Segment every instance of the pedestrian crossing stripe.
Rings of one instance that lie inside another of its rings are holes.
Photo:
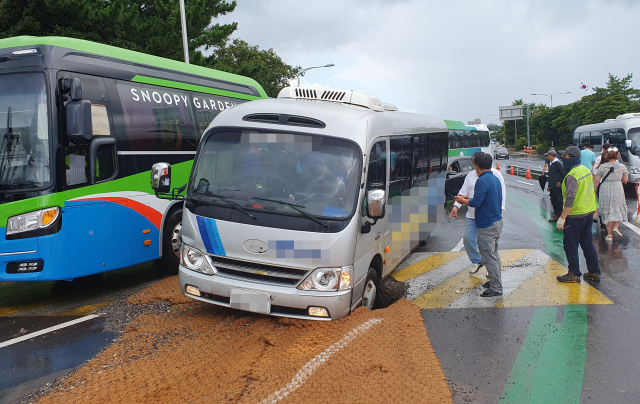
[[[499,251],[502,265],[503,296],[490,298],[479,297],[484,290],[481,285],[488,280],[484,267],[477,274],[469,274],[471,263],[465,252],[415,253],[406,258],[391,275],[395,279],[408,285],[407,298],[423,309],[481,307],[525,307],[594,304],[613,304],[613,302],[587,282],[569,284],[557,282],[556,276],[566,274],[567,269],[540,250],[528,249],[514,249]]]

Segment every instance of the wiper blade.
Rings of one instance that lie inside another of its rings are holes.
[[[9,105],[7,115],[7,127],[6,132],[3,137],[2,144],[0,147],[0,152],[2,152],[2,156],[0,162],[0,181],[2,178],[2,173],[4,169],[4,165],[9,151],[12,145],[13,136],[12,119],[12,109]],[[6,142],[6,148],[4,147]]]
[[[328,228],[328,225],[310,214],[300,209],[301,208],[306,208],[305,206],[299,205],[291,202],[273,199],[257,197],[252,197],[252,199],[267,201],[280,204],[283,204],[291,207],[309,219],[321,225],[325,228]]]
[[[255,220],[258,218],[237,204],[231,201],[227,198],[218,194],[214,194],[214,193],[210,191],[205,191],[207,192],[196,192],[207,196],[209,196],[216,197],[225,202],[229,205],[241,212]]]

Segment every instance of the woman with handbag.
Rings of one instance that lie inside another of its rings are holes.
[[[598,168],[595,177],[596,194],[599,199],[600,207],[600,214],[602,221],[606,226],[607,231],[606,242],[612,242],[614,234],[621,237],[622,235],[619,230],[620,222],[626,222],[628,214],[623,185],[628,182],[628,170],[625,165],[618,162],[618,149],[614,147],[608,149],[606,154],[603,157],[603,161]]]

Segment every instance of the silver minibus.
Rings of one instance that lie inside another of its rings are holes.
[[[594,147],[596,154],[602,151],[602,144],[609,143],[618,148],[622,161],[627,167],[629,171],[629,183],[636,183],[640,181],[640,113],[630,113],[617,116],[615,119],[608,119],[602,123],[580,126],[575,131],[573,145],[578,145],[589,141]]]
[[[283,89],[277,98],[244,103],[221,112],[212,122],[200,141],[185,196],[181,233],[182,241],[179,277],[181,290],[186,296],[209,303],[253,312],[304,319],[333,320],[342,318],[361,305],[373,308],[380,282],[418,245],[425,242],[443,208],[448,149],[448,130],[443,120],[423,115],[398,112],[396,107],[364,92],[295,87]],[[152,168],[151,187],[162,197],[175,198],[185,187],[170,192],[171,166],[166,163],[158,163]]]

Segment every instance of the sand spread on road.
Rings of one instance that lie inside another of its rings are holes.
[[[120,339],[84,366],[59,389],[40,399],[40,403],[339,403],[443,403],[452,402],[444,373],[428,339],[418,307],[404,299],[385,309],[370,311],[362,307],[341,321],[325,322],[277,318],[228,309],[188,299],[185,304],[178,289],[177,276],[162,281],[130,298],[132,302],[155,301],[156,294],[175,303],[166,313],[142,315],[132,322]]]

